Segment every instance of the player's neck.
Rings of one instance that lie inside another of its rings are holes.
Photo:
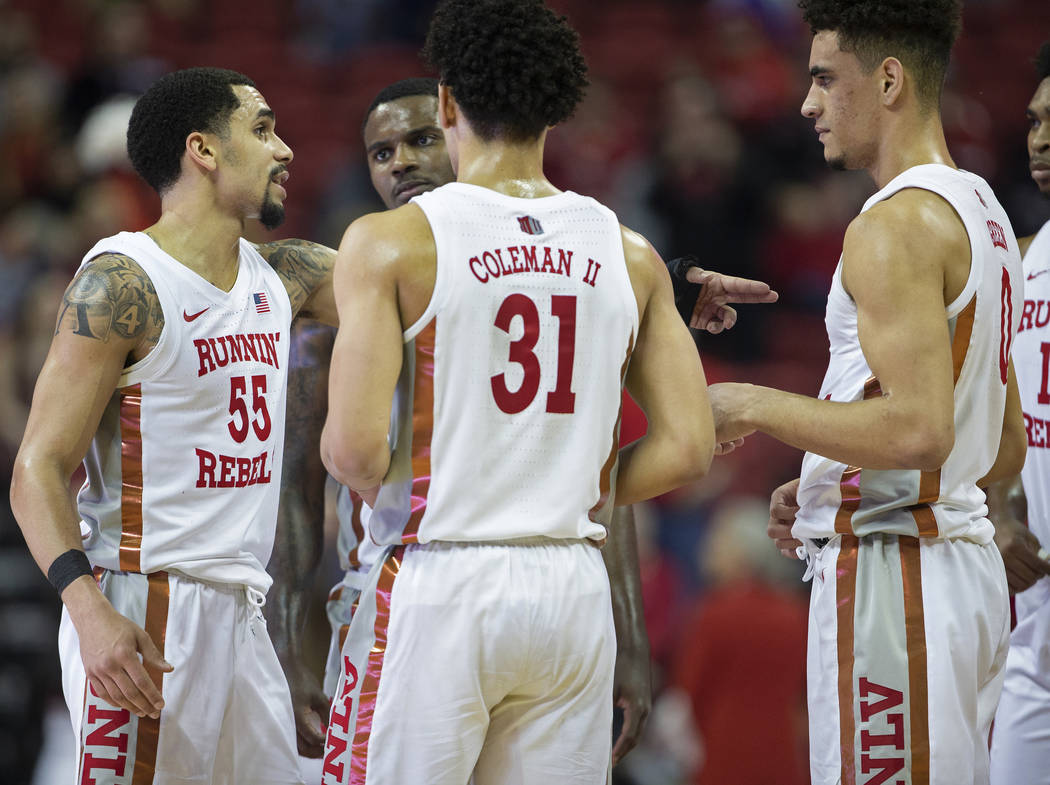
[[[904,171],[918,165],[936,163],[957,168],[948,150],[939,114],[934,113],[907,123],[901,122],[888,133],[883,135],[874,164],[867,169],[879,190]]]
[[[483,141],[475,137],[464,143],[459,152],[458,181],[484,187],[512,196],[524,198],[533,198],[549,196],[561,192],[545,178],[543,170],[544,133],[538,140],[524,143],[512,143],[501,141]]]
[[[236,280],[239,256],[239,239],[245,230],[243,221],[222,212],[207,200],[188,198],[183,195],[168,192],[162,200],[162,213],[160,219],[145,231],[162,250],[216,286],[228,291]]]

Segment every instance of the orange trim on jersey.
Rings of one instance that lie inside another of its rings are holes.
[[[900,536],[898,540],[901,560],[909,686],[911,785],[930,785],[930,747],[926,641],[922,593],[920,543],[919,538]]]
[[[148,588],[144,629],[160,652],[164,654],[170,597],[170,590],[167,572],[156,572],[148,575]],[[132,785],[148,785],[153,784],[159,740],[160,718],[140,717],[138,721],[136,745],[136,754]],[[147,673],[163,695],[163,671],[144,663]]]
[[[414,543],[418,541],[418,529],[425,511],[431,476],[431,451],[434,421],[434,357],[436,333],[436,318],[414,338],[415,352],[415,372],[413,382],[413,416],[411,465],[413,478],[410,515],[403,531],[402,543]]]
[[[854,712],[855,697],[854,686],[854,625],[859,539],[854,535],[845,533],[842,537],[836,566],[837,642],[841,780],[842,785],[856,785],[856,732]]]
[[[976,294],[966,307],[956,316],[956,325],[952,341],[953,377],[953,383],[957,383],[965,360],[970,343],[973,327],[977,302]]]
[[[119,416],[121,443],[121,517],[122,527],[119,548],[119,564],[122,571],[141,572],[141,544],[143,532],[142,503],[143,484],[142,469],[141,400],[141,384],[120,388]]]
[[[361,566],[358,554],[360,546],[364,539],[364,528],[360,518],[363,501],[361,497],[354,491],[350,491],[350,496],[352,504],[351,516],[350,521],[351,529],[355,537],[356,546],[347,553],[347,561],[349,569],[355,569]]]
[[[374,642],[368,657],[361,687],[354,735],[351,746],[349,785],[365,785],[367,769],[367,755],[378,690],[385,656],[390,616],[391,593],[404,555],[404,546],[397,546],[382,565],[375,592],[376,604],[376,617],[374,627]]]
[[[852,516],[859,507],[861,502],[860,484],[862,468],[848,465],[844,470],[840,482],[840,493],[842,501],[835,517],[834,529],[837,534],[852,534]],[[871,376],[865,381],[863,391],[863,400],[871,399],[882,395],[881,386],[876,376]]]

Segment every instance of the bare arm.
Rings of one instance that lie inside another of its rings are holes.
[[[159,303],[148,277],[127,257],[106,254],[96,258],[78,274],[65,293],[53,341],[36,385],[25,435],[16,459],[10,491],[12,508],[27,543],[40,569],[46,574],[54,559],[69,549],[82,549],[78,517],[69,493],[70,478],[86,452],[126,364],[145,354],[158,339],[162,323]],[[139,659],[140,654],[156,669],[171,670],[145,631],[118,613],[108,602],[91,576],[79,576],[61,595],[80,638],[81,654],[88,677],[100,698],[142,716],[157,716],[164,701]]]
[[[628,390],[646,414],[649,424],[646,436],[620,452],[620,461],[616,489],[616,504],[625,505],[647,499],[702,477],[709,468],[714,448],[714,431],[708,402],[706,380],[692,340],[674,305],[669,274],[660,257],[640,235],[624,229],[624,244],[631,280],[640,306],[640,325],[626,380]]]
[[[613,748],[613,764],[618,763],[639,741],[652,704],[652,696],[649,641],[643,613],[641,582],[633,507],[617,507],[614,511],[608,538],[602,549],[602,556],[609,574],[617,649],[614,682],[614,702],[624,710],[623,729]]]
[[[432,234],[421,209],[411,204],[396,210],[362,217],[349,226],[340,247],[334,275],[335,294],[341,325],[337,334],[331,362],[329,408],[322,438],[322,458],[331,475],[370,501],[386,472],[391,458],[387,438],[393,398],[403,359],[403,325],[413,323],[422,313],[430,293],[414,276],[425,275],[436,255]]]
[[[995,462],[985,477],[978,481],[978,487],[986,488],[992,484],[1019,474],[1024,465],[1027,448],[1027,433],[1025,428],[1019,392],[1012,359],[1009,364],[1007,393],[1002,434]]]
[[[297,239],[288,239],[259,245],[257,249],[278,273],[284,282],[291,301],[293,316],[305,316],[333,326],[338,323],[332,285],[332,273],[336,252],[332,249],[316,243]]]
[[[320,722],[327,716],[328,702],[321,688],[316,671],[304,661],[302,651],[310,590],[323,553],[324,497],[327,474],[320,459],[319,446],[327,404],[329,363],[334,336],[332,328],[307,321],[298,320],[293,323],[289,364],[289,384],[281,494],[273,556],[268,566],[274,582],[265,610],[272,641],[289,683],[293,706],[300,754],[309,757],[320,757],[325,739]]]
[[[931,470],[939,469],[954,444],[954,382],[950,340],[945,315],[945,270],[958,259],[969,259],[968,236],[949,204],[927,192],[905,191],[857,217],[847,231],[843,253],[843,282],[857,304],[859,341],[867,361],[879,382],[881,393],[862,401],[832,402],[750,385],[729,384],[712,386],[711,394],[720,441],[760,430],[790,445],[852,465],[875,469],[901,468]]]

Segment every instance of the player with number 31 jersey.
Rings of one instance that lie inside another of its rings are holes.
[[[394,408],[395,445],[389,472],[368,523],[372,537],[381,545],[438,540],[496,540],[535,536],[604,540],[611,508],[607,508],[611,463],[616,453],[621,381],[639,318],[615,214],[592,199],[569,192],[538,199],[522,199],[455,182],[414,199],[427,217],[437,245],[437,282],[425,314],[405,332],[406,353]],[[432,429],[412,419],[413,400],[430,401]]]

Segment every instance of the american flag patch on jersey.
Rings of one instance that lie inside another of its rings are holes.
[[[530,216],[525,215],[517,218],[521,230],[522,232],[535,235],[543,233],[542,226],[538,220]]]
[[[256,312],[260,314],[269,313],[270,309],[265,292],[259,292],[252,295],[256,310]]]

